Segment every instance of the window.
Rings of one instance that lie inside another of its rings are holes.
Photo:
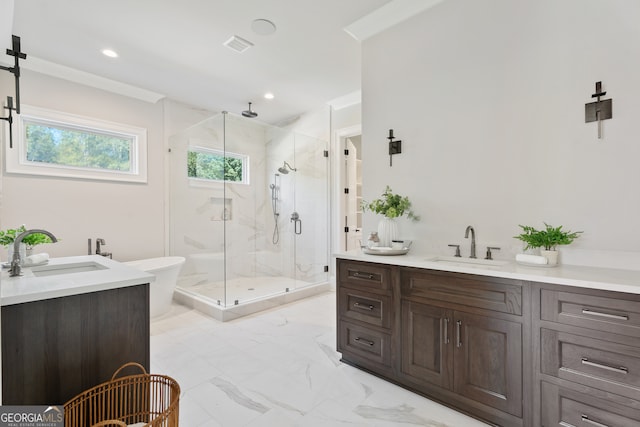
[[[248,163],[248,156],[239,154],[201,147],[190,147],[187,154],[187,174],[190,179],[221,182],[249,184]]]
[[[146,129],[139,128],[27,106],[23,106],[21,115],[17,116],[18,144],[14,149],[5,148],[7,173],[12,173],[133,182],[147,182],[146,147]]]

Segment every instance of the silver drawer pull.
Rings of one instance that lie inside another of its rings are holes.
[[[590,425],[600,427],[609,427],[608,425],[595,421],[591,420],[588,416],[583,414],[581,417],[582,422],[583,422]]]
[[[456,320],[456,338],[457,344],[456,342],[456,347],[460,348],[462,345],[461,329],[462,321],[458,320],[457,322]]]
[[[363,273],[359,271],[357,271],[353,273],[353,277],[360,278],[362,278],[372,280],[375,278],[375,275],[370,273]]]
[[[448,330],[449,328],[449,318],[444,318],[444,340],[444,344],[449,344],[450,341],[449,336]]]
[[[582,364],[607,370],[612,371],[618,373],[627,374],[628,372],[628,368],[624,367],[617,367],[608,365],[601,363],[590,361],[586,358],[582,357],[581,362]]]
[[[375,307],[374,305],[368,305],[360,304],[359,302],[355,302],[353,305],[354,308],[362,309],[363,310],[373,311]]]
[[[582,314],[583,314],[602,317],[619,320],[623,320],[628,321],[630,316],[626,315],[620,315],[605,313],[595,311],[588,309],[582,309]]]
[[[356,342],[365,345],[372,346],[370,347],[374,346],[375,343],[372,341],[368,340],[358,337],[357,337],[353,340]]]

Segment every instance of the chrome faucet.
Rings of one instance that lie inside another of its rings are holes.
[[[470,258],[476,258],[476,250],[475,231],[474,229],[470,224],[466,229],[464,238],[468,238],[469,236],[469,232],[471,232],[471,237]]]
[[[112,254],[108,252],[102,252],[101,249],[101,245],[106,245],[105,239],[101,238],[96,238],[96,247],[95,254],[98,255],[111,258]]]
[[[25,237],[32,234],[45,234],[50,238],[53,243],[57,242],[57,238],[51,233],[45,230],[41,229],[31,229],[23,232],[16,237],[14,241],[14,248],[13,257],[11,261],[11,265],[9,271],[10,277],[21,276],[21,264],[22,262],[19,251],[20,245]]]

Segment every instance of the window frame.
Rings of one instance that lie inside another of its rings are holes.
[[[138,183],[147,183],[147,129],[119,123],[25,105],[21,105],[21,114],[15,116],[17,134],[16,143],[12,149],[5,142],[5,169],[6,173],[90,180],[99,180]],[[107,135],[111,135],[131,139],[130,159],[131,171],[121,171],[97,168],[90,168],[39,162],[34,162],[27,160],[26,127],[28,123]]]
[[[246,154],[242,154],[198,145],[189,144],[187,148],[187,162],[188,158],[189,152],[193,152],[207,154],[216,155],[222,157],[229,157],[242,160],[242,181],[231,181],[223,179],[222,180],[194,177],[188,176],[188,165],[185,164],[187,171],[187,179],[191,182],[196,185],[230,184],[246,185],[250,185],[250,156]]]

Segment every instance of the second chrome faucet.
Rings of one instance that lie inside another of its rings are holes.
[[[474,229],[470,224],[466,229],[464,238],[468,238],[469,237],[469,233],[471,233],[471,237],[470,258],[476,258],[476,248],[475,231]]]

